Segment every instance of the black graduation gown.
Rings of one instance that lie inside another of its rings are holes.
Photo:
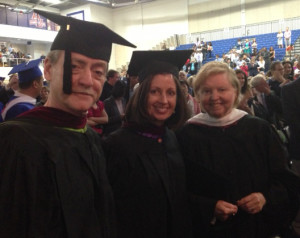
[[[196,237],[221,237],[265,238],[277,234],[283,233],[294,216],[299,205],[299,200],[297,194],[299,187],[299,178],[287,169],[286,153],[276,133],[268,123],[260,119],[246,115],[235,124],[227,127],[211,127],[197,124],[186,124],[178,134],[178,138],[186,164],[187,184],[192,207],[194,230]],[[223,200],[235,204],[240,199],[254,192],[261,192],[266,199],[266,204],[261,212],[255,215],[248,214],[239,209],[237,214],[225,222],[217,221],[215,225],[210,224],[214,216],[214,210],[217,200]]]
[[[100,145],[100,138],[90,127],[84,134],[48,125],[39,120],[21,118],[10,122],[6,122],[0,125],[0,143],[1,147],[0,162],[0,238],[41,237],[58,238],[62,237],[79,238],[114,237],[114,207],[111,189],[106,174],[105,160]]]
[[[191,226],[190,217],[187,205],[187,197],[185,183],[185,171],[183,162],[174,133],[168,130],[159,144],[158,140],[139,135],[129,128],[121,128],[109,136],[105,141],[103,146],[108,162],[108,176],[111,183],[116,203],[117,225],[118,238],[174,238],[191,237]]]

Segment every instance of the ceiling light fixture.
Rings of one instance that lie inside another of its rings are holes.
[[[62,2],[59,0],[41,0],[44,2],[50,4],[59,4]]]
[[[87,2],[92,2],[104,4],[110,4],[110,1],[106,0],[87,0]]]

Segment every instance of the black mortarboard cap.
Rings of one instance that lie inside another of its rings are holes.
[[[37,10],[33,10],[37,13],[57,24],[61,26],[60,30],[51,46],[51,50],[65,50],[64,77],[64,93],[71,93],[71,69],[70,65],[71,57],[71,52],[75,52],[91,58],[103,60],[109,62],[112,48],[112,43],[133,47],[137,47],[125,39],[111,30],[103,24],[92,22],[79,20],[71,17],[63,16],[53,13]]]
[[[19,83],[26,82],[32,81],[38,77],[42,76],[43,74],[39,67],[39,65],[41,61],[41,59],[35,59],[37,60],[33,60],[19,64],[13,67],[11,71],[10,70],[9,75],[11,74],[18,73]]]
[[[181,70],[186,61],[190,57],[193,52],[193,50],[175,50],[173,51],[134,51],[133,53],[129,64],[127,73],[131,76],[138,76],[146,67],[150,65],[154,62],[166,62],[176,67],[178,69],[176,70]]]

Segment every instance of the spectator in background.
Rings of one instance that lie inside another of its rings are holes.
[[[104,125],[108,123],[108,116],[104,108],[104,105],[102,101],[98,100],[98,101],[94,103],[87,113],[87,124],[93,128],[96,132],[102,136],[103,134],[103,129]]]
[[[187,82],[189,86],[189,93],[190,95],[194,96],[193,88],[194,78],[195,80],[195,75],[191,75],[193,76],[188,77]],[[192,93],[190,93],[190,88],[192,91]]]
[[[185,80],[179,80],[182,91],[183,89],[184,94],[186,97],[186,99],[189,111],[189,118],[190,118],[198,114],[201,110],[200,111],[200,106],[194,97],[188,93],[189,85]],[[192,75],[191,77],[193,77]]]
[[[251,51],[251,42],[250,44],[249,39],[245,39],[244,48],[244,54],[250,55]]]
[[[252,49],[252,53],[251,56],[256,56],[257,54],[257,43],[255,38],[254,38],[251,45]]]
[[[164,50],[168,50],[167,46],[165,42],[163,42],[161,49]]]
[[[287,46],[286,49],[286,54],[289,58],[289,60],[292,60],[292,51],[294,48],[295,47],[291,44]]]
[[[258,66],[257,70],[259,71],[257,72],[265,72],[265,61],[263,57],[264,56],[259,56],[259,60],[257,62]]]
[[[286,27],[286,31],[284,33],[285,47],[287,48],[290,44],[291,46],[291,30],[290,32],[289,27]]]
[[[242,62],[246,62],[243,60],[243,55],[240,55],[238,60],[235,62],[238,68],[244,63]],[[232,61],[231,60],[231,62],[232,62]],[[232,68],[232,67],[231,66],[231,68]]]
[[[239,56],[240,56],[237,52],[233,50],[231,56],[230,55],[231,62],[236,63],[237,63],[238,59],[239,61]]]
[[[112,95],[104,101],[104,107],[107,113],[108,117],[108,122],[104,127],[104,135],[106,136],[120,128],[121,128],[125,115],[126,102],[124,97],[126,88],[126,85],[121,81],[117,81],[113,88],[112,93]]]
[[[127,85],[127,89],[129,90],[128,94],[128,97],[127,95],[127,91],[125,94],[125,98],[127,103],[132,96],[133,95],[135,86],[138,85],[138,76],[129,76],[128,81],[129,79],[129,89],[128,88],[128,82]]]
[[[50,91],[49,87],[43,86],[40,92],[40,99],[36,104],[36,106],[43,106],[46,102],[48,98],[48,95]]]
[[[221,62],[226,63],[227,63],[227,55],[223,53],[222,56]]]
[[[200,37],[197,37],[195,42],[196,48],[200,48],[201,46],[201,42],[199,38]]]
[[[252,93],[248,84],[247,76],[245,72],[243,70],[239,69],[238,69],[236,70],[235,71],[236,75],[239,81],[240,91],[240,95],[239,95],[237,108],[241,110],[246,111],[248,114],[253,115],[253,111],[250,108],[248,104],[248,100],[253,97]]]
[[[195,75],[197,74],[198,64],[198,63],[194,57],[192,57],[190,62],[188,65],[189,72],[188,70],[189,75]]]
[[[123,69],[122,67],[120,75],[120,80],[125,81],[123,82],[127,83],[127,71],[124,67]]]
[[[206,42],[202,45],[203,60],[203,61],[206,60],[208,51],[208,46]]]
[[[298,79],[298,78],[300,75],[300,61],[295,61],[295,65],[296,63],[295,67],[296,66],[294,70],[294,77],[292,78],[297,79]]]
[[[104,84],[102,93],[100,97],[100,100],[103,101],[107,98],[111,96],[111,94],[113,87],[118,80],[120,80],[120,75],[118,71],[112,69],[107,72],[107,79]]]
[[[283,48],[283,34],[281,30],[280,30],[277,35],[277,42],[278,48]]]
[[[270,88],[276,95],[276,96],[280,98],[281,96],[281,87],[288,82],[286,80],[284,77],[284,68],[281,62],[280,61],[276,61],[272,63],[270,69],[271,73],[271,77],[268,81],[269,86],[270,84]]]
[[[180,72],[179,70],[179,80],[187,80],[187,73],[185,71],[181,70]]]
[[[202,65],[203,58],[203,54],[200,48],[197,48],[195,54],[194,52],[194,56],[197,62],[197,72],[199,71]]]
[[[238,41],[236,45],[236,50],[238,54],[241,54],[242,53],[242,49],[243,47],[241,39],[238,39]]]
[[[211,58],[212,56],[213,47],[211,42],[209,42],[207,47],[208,57]]]
[[[291,61],[283,61],[283,64],[282,62],[284,69],[284,75],[283,75],[285,79],[289,81],[293,81],[294,77],[294,71],[293,66]]]
[[[261,55],[263,58],[265,62],[264,71],[265,72],[269,71],[270,66],[271,62],[270,58],[270,54],[266,47],[262,47],[264,48],[261,50]]]
[[[223,60],[218,56],[220,55],[216,54],[216,58],[215,61],[220,62]]]
[[[272,46],[269,48],[270,60],[272,63],[274,61],[276,56],[275,55],[275,51],[273,47]]]
[[[265,78],[266,77],[260,74],[257,75],[251,79],[250,84],[255,90],[255,98],[253,103],[257,104],[254,108],[254,115],[263,119],[267,121],[275,127],[276,129],[281,128],[280,121],[282,117],[282,107],[280,99],[270,88],[270,87]]]
[[[245,73],[246,77],[247,80],[248,74],[248,67],[246,62],[244,60],[242,64],[239,68]]]
[[[225,62],[229,68],[233,69],[233,68],[237,67],[237,64],[230,61],[232,60],[230,58],[226,58],[225,61]]]
[[[180,71],[179,72],[179,80],[183,80],[187,81],[188,80],[187,75],[188,74],[184,71],[182,70]],[[188,87],[190,88],[188,90],[189,94],[193,95],[193,91],[192,87]]]
[[[243,61],[245,61],[247,63],[251,62],[250,61],[249,54],[243,54],[243,59],[242,57]]]
[[[248,68],[248,76],[256,76],[258,73],[258,68],[259,66],[257,62],[256,61],[256,57],[254,56],[252,56],[249,63],[247,64]]]
[[[19,83],[18,74],[16,73],[9,75],[9,80],[8,84],[1,88],[0,91],[0,103],[2,103],[4,105],[8,102],[10,97],[14,95],[15,91],[17,91],[19,88]]]

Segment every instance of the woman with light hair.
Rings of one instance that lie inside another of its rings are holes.
[[[190,119],[178,134],[179,141],[185,161],[187,178],[187,185],[190,196],[194,237],[227,238],[243,237],[248,238],[264,238],[285,234],[298,209],[299,203],[297,199],[300,183],[300,178],[287,169],[287,160],[284,148],[272,126],[267,122],[249,115],[243,111],[236,109],[240,92],[239,82],[234,71],[228,68],[226,64],[215,62],[209,62],[202,67],[196,78],[194,86],[195,94],[200,102],[202,112]]]

